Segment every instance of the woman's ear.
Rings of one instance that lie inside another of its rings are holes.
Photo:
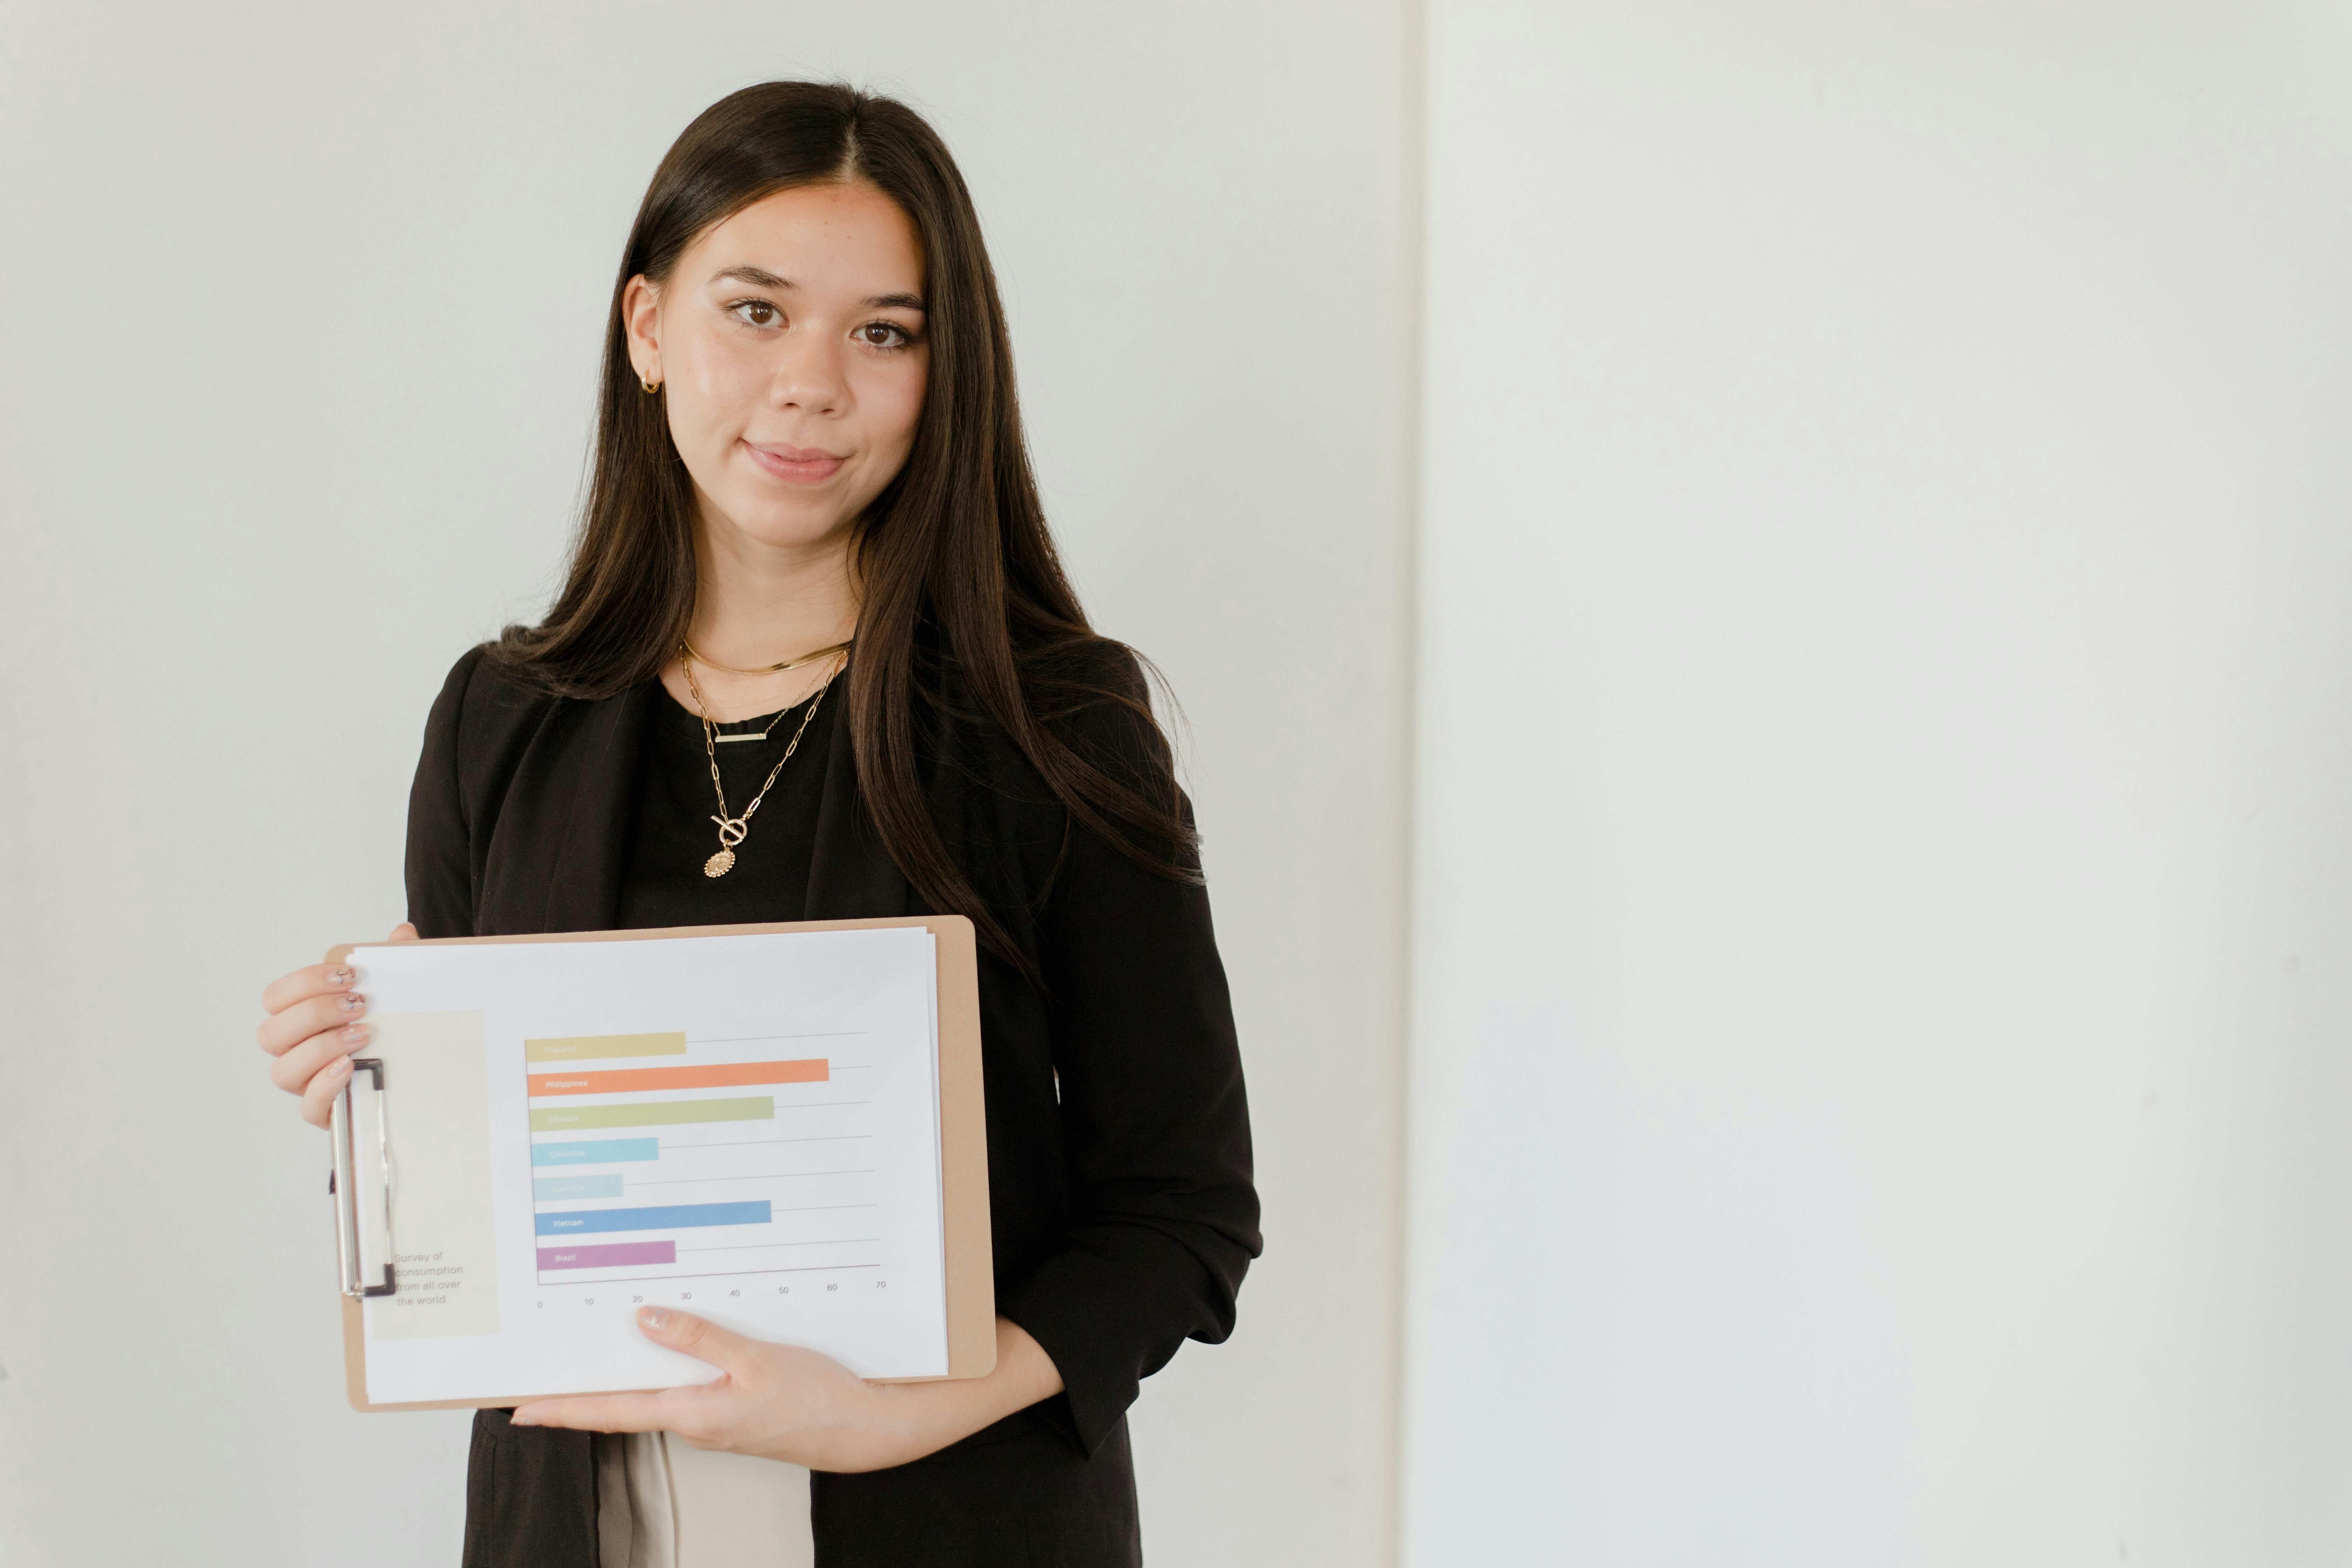
[[[642,384],[657,386],[664,380],[659,342],[659,293],[656,286],[641,274],[632,277],[625,287],[622,302],[622,317],[631,364]]]

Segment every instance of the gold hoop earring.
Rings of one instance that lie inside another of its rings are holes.
[[[660,384],[641,375],[640,382],[643,392],[648,395],[656,393],[659,388]]]

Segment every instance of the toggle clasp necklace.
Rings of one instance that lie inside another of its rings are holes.
[[[846,663],[846,643],[790,663],[805,663],[829,654],[839,655],[841,659],[819,684],[783,754],[740,816],[730,815],[716,756],[717,731],[692,670],[698,658],[683,639],[678,649],[682,667],[704,728],[707,757],[719,810],[710,819],[718,825],[720,847],[702,865],[706,878],[716,879],[728,873],[737,862],[736,847],[747,837],[750,821],[795,752],[831,683]],[[763,739],[769,731],[762,731],[757,738]]]

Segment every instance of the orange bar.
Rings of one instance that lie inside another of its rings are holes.
[[[529,1097],[605,1093],[635,1090],[697,1089],[829,1081],[828,1060],[819,1058],[711,1066],[639,1068],[530,1075],[528,1081]]]

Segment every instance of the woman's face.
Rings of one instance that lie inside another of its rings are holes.
[[[921,249],[912,225],[898,206],[869,184],[801,186],[761,199],[697,237],[660,288],[633,278],[623,300],[631,358],[639,376],[665,386],[670,431],[697,489],[707,524],[733,527],[764,545],[814,545],[845,532],[904,465],[917,427],[929,370]]]

